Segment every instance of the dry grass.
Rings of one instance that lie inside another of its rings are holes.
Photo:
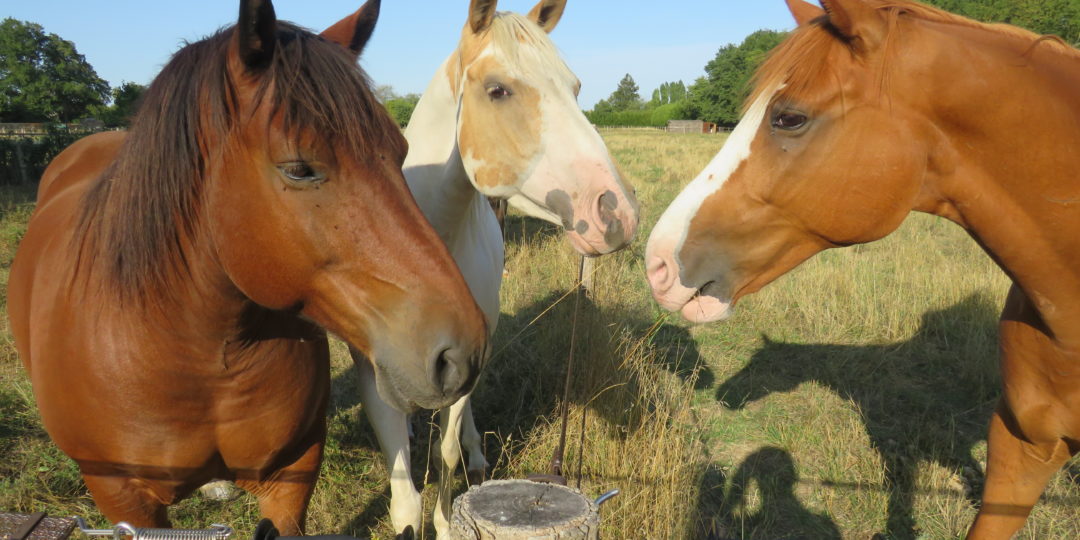
[[[960,229],[929,216],[915,215],[898,231],[879,243],[824,253],[742,303],[732,321],[693,328],[659,311],[649,297],[641,262],[645,237],[669,201],[719,150],[723,137],[606,130],[602,133],[642,202],[642,230],[632,248],[598,261],[593,295],[580,305],[567,465],[571,474],[581,465],[583,490],[592,497],[617,486],[624,492],[603,507],[604,538],[872,538],[960,538],[972,518],[985,458],[985,424],[998,392],[995,319],[1008,282]],[[557,408],[570,337],[574,298],[566,295],[576,276],[576,257],[554,228],[512,214],[507,225],[507,269],[495,357],[483,376],[475,398],[476,415],[496,477],[505,478],[546,471],[558,434]],[[308,521],[310,531],[389,538],[386,474],[353,391],[355,385],[343,348],[337,343],[334,358],[334,394],[327,457]],[[0,359],[0,509],[79,513],[99,521],[71,462],[53,448],[38,423],[29,389],[5,332]],[[1080,539],[1080,465],[1077,461],[1056,477],[1019,538]],[[192,497],[172,511],[178,525],[199,526],[224,519],[247,535],[258,516],[254,500],[246,496],[224,505]],[[0,258],[5,272],[28,208],[24,197],[0,203]],[[417,481],[423,478],[429,430],[419,428],[414,463]],[[583,454],[578,445],[583,413],[586,427]]]

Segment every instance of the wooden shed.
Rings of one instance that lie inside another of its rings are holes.
[[[668,120],[667,131],[673,133],[717,133],[717,124],[700,120]]]

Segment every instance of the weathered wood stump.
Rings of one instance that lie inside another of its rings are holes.
[[[526,480],[492,480],[478,486],[474,486],[454,501],[450,529],[450,539],[455,540],[566,540],[572,539],[597,540],[599,536],[599,506],[573,488],[552,484],[538,483]]]

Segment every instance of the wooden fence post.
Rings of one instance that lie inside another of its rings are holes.
[[[16,162],[17,162],[17,168],[19,172],[20,185],[25,185],[29,184],[29,180],[25,165],[25,161],[22,150],[22,139],[17,137],[14,141]]]
[[[594,293],[593,273],[595,269],[595,257],[583,257],[581,276],[582,281],[581,285],[584,289],[587,296],[592,297]]]

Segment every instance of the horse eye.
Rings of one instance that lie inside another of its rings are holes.
[[[493,85],[487,89],[487,93],[492,100],[499,100],[510,96],[511,94],[509,90],[500,85]]]
[[[312,183],[319,182],[325,179],[325,175],[317,171],[306,162],[299,161],[281,164],[278,167],[282,174],[289,180],[296,183]]]
[[[806,124],[807,120],[808,120],[806,115],[800,113],[785,111],[775,116],[772,121],[772,125],[774,128],[791,131],[797,130]]]

